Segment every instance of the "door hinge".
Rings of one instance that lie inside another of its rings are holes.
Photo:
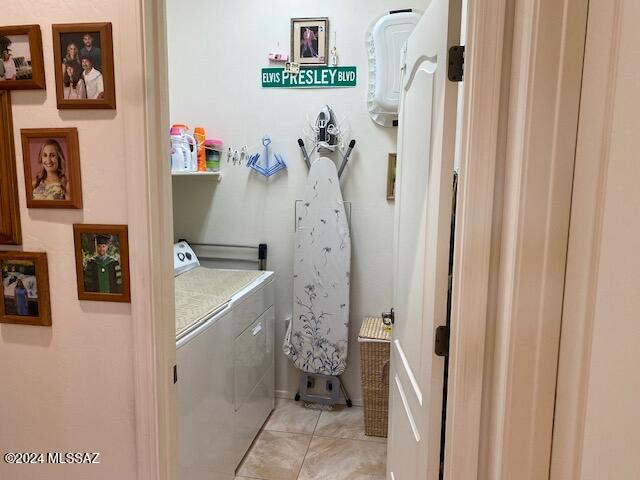
[[[449,340],[450,334],[449,327],[445,325],[436,327],[435,342],[435,346],[434,350],[436,355],[439,356],[445,357],[449,355]]]
[[[464,72],[464,58],[465,46],[453,46],[449,48],[448,71],[448,79],[453,82],[460,82],[463,80]]]
[[[177,365],[174,365],[173,368],[173,383],[176,384],[178,380]]]
[[[382,313],[382,319],[384,324],[388,326],[394,325],[395,321],[395,315],[394,310],[392,307],[389,313]]]

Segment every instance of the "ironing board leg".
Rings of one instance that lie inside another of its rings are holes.
[[[351,400],[344,384],[341,377],[339,376],[338,378],[340,383],[341,389],[344,395],[346,402],[347,407],[351,408],[352,406],[352,402]]]

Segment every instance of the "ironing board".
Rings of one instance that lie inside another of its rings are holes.
[[[336,376],[341,375],[346,367],[348,339],[350,264],[351,246],[349,228],[335,164],[328,158],[320,157],[311,166],[302,203],[297,210],[295,241],[293,290],[294,294],[293,316],[288,329],[283,347],[285,353],[299,370],[309,373]]]

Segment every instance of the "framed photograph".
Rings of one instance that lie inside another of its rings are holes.
[[[112,31],[112,23],[78,23],[76,24],[54,24],[52,28],[53,34],[54,62],[57,102],[58,109],[116,109]]]
[[[128,241],[128,230],[126,225],[103,225],[73,224],[74,234],[78,296],[79,300],[87,300],[121,302],[130,302],[130,287]]]
[[[21,129],[26,199],[27,207],[32,208],[82,208],[82,197],[78,133],[76,128],[53,128],[49,129]]]
[[[329,19],[325,17],[320,18],[295,18],[291,19],[291,61],[299,64],[303,66],[308,65],[315,65],[322,66],[328,64],[329,40]]]
[[[21,244],[21,228],[15,156],[11,100],[10,92],[0,90],[0,205],[0,244],[6,244],[17,245]]]
[[[41,32],[39,25],[25,25],[23,26],[12,26],[0,27],[0,84],[0,89],[46,89]]]
[[[395,200],[396,173],[397,153],[390,153],[388,156],[388,163],[387,186],[387,200]]]
[[[0,322],[18,324],[47,326],[51,325],[51,317],[47,260],[46,253],[37,253],[10,251],[2,251],[0,255],[0,272],[2,277],[3,293],[3,302],[1,303]]]

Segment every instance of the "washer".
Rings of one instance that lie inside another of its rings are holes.
[[[176,323],[176,345],[179,478],[194,480],[234,480],[236,468],[274,406],[274,272],[261,271],[212,269],[200,266],[196,256],[186,242],[179,242],[174,248]]]

